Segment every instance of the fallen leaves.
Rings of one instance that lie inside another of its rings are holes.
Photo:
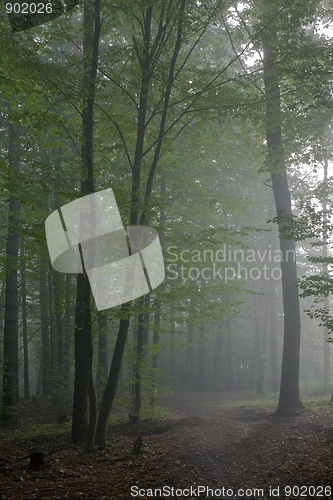
[[[330,485],[333,471],[332,459],[333,434],[332,430],[333,410],[320,410],[314,414],[304,413],[299,417],[271,418],[269,410],[239,408],[231,411],[215,403],[231,396],[216,392],[206,393],[193,393],[189,399],[173,397],[167,398],[168,410],[176,416],[180,412],[186,416],[165,422],[144,422],[130,426],[122,425],[109,428],[108,441],[111,445],[92,454],[84,454],[79,447],[70,445],[67,428],[48,434],[32,434],[20,439],[20,431],[1,429],[0,434],[2,446],[0,456],[1,491],[3,500],[51,500],[79,498],[83,500],[119,499],[130,498],[130,489],[133,484],[141,488],[156,488],[168,485],[183,488],[198,484],[206,484],[212,487],[229,486],[235,490],[254,483],[260,487],[294,485]],[[27,453],[32,447],[45,450],[45,470],[32,471],[28,469]],[[144,452],[134,456],[131,451],[138,436],[144,436]],[[200,403],[202,417],[195,416]]]

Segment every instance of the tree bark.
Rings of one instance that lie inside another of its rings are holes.
[[[324,359],[324,372],[323,376],[324,394],[326,394],[329,389],[330,379],[330,344],[327,342],[329,338],[329,334],[327,326],[324,326],[323,331],[323,337],[324,345],[323,343]],[[323,249],[322,254],[324,259],[327,259],[328,252],[327,235],[327,204],[326,193],[323,202]],[[328,160],[325,156],[324,165],[324,185],[327,189],[328,171]],[[329,311],[329,297],[325,296],[323,305],[325,310]],[[328,269],[327,263],[324,263],[323,268],[323,273],[327,275]]]
[[[232,329],[231,318],[227,316],[226,321],[227,343],[227,361],[228,365],[227,390],[229,391],[233,390],[234,380],[234,367],[233,350],[232,333]]]
[[[22,311],[22,318],[23,340],[24,369],[24,398],[27,399],[30,397],[29,368],[28,342],[27,310],[26,295],[26,266],[24,252],[24,242],[22,236],[20,239],[20,246],[21,268],[21,289]]]
[[[50,360],[49,383],[49,393],[53,398],[55,394],[56,380],[56,372],[58,351],[57,348],[57,338],[55,321],[54,312],[54,287],[53,285],[54,271],[49,261],[45,269],[45,278],[47,281],[47,294],[46,296],[48,300],[48,325],[50,344]]]
[[[92,369],[93,352],[91,318],[90,293],[90,283],[85,273],[78,275],[77,284],[77,295],[75,319],[75,372],[73,418],[72,427],[72,441],[77,442],[86,437],[86,448],[92,451],[94,443],[94,436],[97,414],[96,399]],[[83,65],[84,75],[83,88],[82,127],[82,140],[81,155],[82,161],[81,184],[81,195],[83,196],[94,193],[93,153],[94,127],[94,104],[98,59],[98,53],[100,33],[100,0],[87,0],[84,5]],[[89,423],[86,427],[86,395],[89,399]]]
[[[53,290],[54,310],[55,332],[55,343],[54,347],[56,351],[56,363],[53,368],[54,372],[54,379],[55,383],[54,387],[55,391],[55,401],[59,401],[62,396],[64,385],[64,344],[63,319],[63,303],[64,281],[64,276],[57,272],[53,272]]]
[[[301,332],[299,299],[297,283],[297,271],[295,241],[292,234],[291,221],[292,214],[291,205],[291,200],[284,160],[281,129],[282,120],[281,105],[281,96],[276,63],[275,48],[277,44],[277,33],[273,29],[270,33],[270,39],[265,41],[264,50],[264,82],[266,106],[266,136],[269,167],[271,174],[276,210],[278,218],[278,222],[282,259],[281,263],[284,318],[284,336],[281,379],[280,394],[277,414],[293,412],[302,406],[299,393],[299,374],[300,336]]]
[[[73,332],[72,321],[72,295],[71,291],[72,285],[72,275],[67,273],[65,284],[65,295],[64,318],[64,381],[66,388],[70,387],[71,379],[71,375],[72,355],[73,357],[72,348],[73,337],[72,330]]]
[[[171,307],[170,314],[170,344],[171,342],[170,348],[169,369],[169,376],[171,380],[174,380],[174,378],[176,374],[176,370],[175,349],[175,312],[173,307]]]
[[[51,354],[50,350],[49,321],[49,306],[48,301],[49,293],[47,281],[47,276],[48,262],[46,262],[44,255],[40,260],[40,284],[39,288],[40,292],[40,307],[41,329],[42,351],[41,369],[42,371],[42,395],[46,396],[50,394],[51,375]]]
[[[143,351],[144,335],[144,313],[142,309],[144,305],[144,299],[140,298],[137,302],[138,306],[141,310],[138,315],[137,334],[136,357],[134,372],[134,396],[133,415],[131,415],[132,422],[138,422],[140,418],[141,402],[141,367]]]
[[[194,302],[192,298],[190,298],[189,303],[189,312],[187,332],[187,343],[191,345],[186,348],[185,357],[185,365],[186,373],[188,377],[188,381],[191,389],[195,388],[194,387],[195,381],[195,373],[193,345],[194,335],[194,326],[191,320],[191,316],[193,312],[194,306]]]
[[[264,319],[263,317],[261,332],[262,332],[258,347],[259,347],[258,360],[258,368],[257,389],[257,394],[264,394],[265,388],[265,379],[266,357],[266,343],[267,337],[268,315],[268,297],[266,294],[262,299],[262,304],[264,312]]]
[[[154,349],[152,363],[152,371],[151,375],[152,383],[150,403],[153,408],[154,404],[157,392],[157,377],[158,355],[158,351],[157,351],[159,343],[160,335],[161,310],[161,305],[160,301],[156,299],[154,304],[155,308],[154,322],[153,337],[153,343]]]
[[[258,362],[259,340],[259,333],[256,302],[256,297],[254,294],[253,298],[254,316],[255,329],[254,334],[254,339],[251,364],[249,378],[248,389],[254,389],[256,386],[256,382],[258,374]]]
[[[220,371],[221,365],[222,348],[223,332],[223,324],[225,323],[219,323],[217,326],[217,332],[215,342],[214,354],[213,371],[213,383],[215,387],[219,386]]]
[[[122,305],[121,309],[123,317],[120,321],[116,344],[115,346],[112,360],[109,375],[107,382],[98,417],[95,436],[95,444],[98,446],[105,446],[107,427],[107,423],[116,391],[119,376],[121,367],[123,354],[125,347],[128,333],[129,321],[130,306],[129,303]]]
[[[268,296],[270,335],[270,373],[271,377],[270,384],[270,388],[271,392],[277,392],[279,389],[279,377],[278,354],[278,339],[277,324],[276,301],[276,280],[271,276],[269,283],[268,292]]]
[[[17,193],[13,192],[9,197],[8,234],[6,248],[6,270],[5,293],[4,331],[3,348],[3,383],[2,406],[2,421],[17,421],[17,406],[19,398],[18,352],[18,265],[19,233],[17,225],[17,217],[19,209],[19,202]],[[18,145],[19,137],[19,133],[13,124],[9,124],[9,165],[10,173],[15,191],[16,183],[20,165]]]
[[[97,374],[96,387],[99,393],[105,388],[107,378],[108,368],[108,347],[107,324],[107,317],[101,310],[98,314],[98,363]]]
[[[205,325],[202,321],[199,326],[198,339],[198,354],[197,377],[197,387],[202,389],[205,385]]]

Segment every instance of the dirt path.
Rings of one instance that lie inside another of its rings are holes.
[[[164,404],[174,419],[158,422],[144,422],[134,426],[115,426],[110,429],[108,447],[88,455],[83,453],[81,448],[71,446],[69,442],[69,427],[59,427],[59,431],[51,433],[49,428],[40,424],[38,435],[23,436],[13,429],[0,428],[1,449],[0,454],[0,480],[1,500],[60,499],[80,498],[90,500],[99,499],[198,498],[287,498],[312,498],[319,499],[332,498],[331,489],[333,473],[332,457],[333,445],[333,408],[324,406],[314,412],[304,411],[299,417],[281,418],[272,417],[272,407],[250,407],[248,393],[222,393],[218,392],[196,393],[164,397]],[[27,467],[30,449],[42,449],[46,454],[46,469],[32,472]],[[142,437],[144,444],[144,452],[137,456],[132,454],[133,444],[138,436]],[[165,497],[159,495],[158,490],[164,488]]]
[[[333,409],[327,406],[315,412],[303,411],[299,416],[279,418],[273,416],[272,408],[249,408],[242,404],[242,396],[234,392],[230,398],[225,394],[210,393],[174,396],[167,405],[175,415],[190,418],[196,417],[196,422],[192,429],[185,432],[181,439],[183,449],[187,449],[186,458],[194,457],[199,456],[201,462],[208,466],[205,480],[209,479],[211,485],[218,488],[223,485],[233,490],[237,499],[237,489],[249,490],[246,497],[251,498],[250,492],[257,493],[256,498],[273,498],[273,493],[277,493],[279,498],[284,498],[291,493],[290,498],[333,498],[331,487],[333,483]],[[255,490],[262,489],[263,493]]]

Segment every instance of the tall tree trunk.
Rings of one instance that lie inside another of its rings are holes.
[[[148,345],[149,341],[149,334],[150,314],[151,314],[150,307],[150,296],[151,295],[147,294],[144,299],[145,307],[143,323],[144,327],[143,334],[143,343],[144,345]]]
[[[43,255],[40,260],[40,284],[39,288],[40,294],[40,307],[41,329],[42,351],[41,369],[42,373],[42,395],[46,396],[50,394],[51,380],[51,362],[50,339],[49,330],[50,326],[49,319],[49,291],[47,281],[47,277],[48,263]]]
[[[170,344],[171,342],[170,348],[169,369],[169,378],[174,379],[176,372],[175,348],[175,311],[173,307],[171,307],[170,314]]]
[[[123,316],[119,324],[119,329],[115,346],[109,374],[98,417],[95,436],[95,444],[99,446],[105,446],[107,427],[107,423],[116,391],[119,376],[122,362],[123,353],[125,348],[127,337],[129,324],[130,304],[126,304],[122,305],[121,312]]]
[[[130,417],[132,423],[137,423],[140,419],[140,413],[142,401],[142,371],[144,351],[144,345],[147,345],[149,334],[149,321],[150,315],[149,311],[150,303],[150,296],[146,294],[145,298],[141,298],[137,301],[140,311],[138,315],[137,328],[137,344],[136,361],[134,369],[134,405],[133,413]]]
[[[5,301],[3,351],[3,383],[2,406],[2,419],[5,421],[17,421],[17,407],[19,396],[18,353],[18,265],[19,233],[17,225],[17,216],[19,209],[18,193],[12,193],[9,198],[8,234],[6,248],[6,271],[5,294]],[[12,183],[16,192],[16,183],[20,165],[18,144],[19,138],[19,134],[14,125],[9,124],[9,166]]]
[[[324,348],[324,375],[323,380],[324,384],[324,395],[329,390],[330,376],[330,345],[327,341],[329,338],[329,334],[327,326],[324,326],[323,332]],[[328,252],[327,237],[327,194],[324,195],[323,206],[323,258],[327,259]],[[324,186],[327,190],[328,170],[328,160],[325,156],[324,165]],[[325,296],[323,305],[325,310],[329,311],[329,297]],[[327,262],[323,264],[323,273],[327,275],[328,269]]]
[[[198,354],[197,375],[197,388],[201,388],[205,386],[205,325],[202,320],[199,327],[198,338]]]
[[[217,326],[217,332],[215,342],[214,352],[213,371],[213,383],[215,387],[219,386],[220,371],[221,365],[222,346],[223,334],[223,327],[224,323],[219,323]]]
[[[257,312],[256,301],[256,297],[254,294],[253,299],[254,316],[255,330],[253,348],[252,353],[252,357],[249,376],[248,389],[254,389],[256,386],[256,382],[258,374],[258,362],[259,340],[259,332]]]
[[[190,298],[189,303],[189,309],[187,333],[187,343],[190,344],[186,349],[185,356],[185,363],[186,373],[188,377],[188,381],[191,389],[195,388],[194,387],[195,381],[195,376],[194,353],[194,348],[193,344],[194,338],[194,326],[191,321],[191,317],[193,313],[194,307],[194,303],[193,298]]]
[[[233,390],[234,380],[234,368],[233,349],[231,321],[231,317],[227,317],[226,320],[227,343],[227,362],[228,366],[227,389],[229,391]]]
[[[276,301],[276,280],[271,276],[269,283],[268,292],[269,319],[270,331],[270,388],[271,392],[277,392],[279,389],[279,377],[278,354],[278,339],[277,324]]]
[[[276,210],[278,217],[278,222],[282,259],[281,263],[284,318],[284,336],[281,379],[280,394],[277,414],[293,412],[302,406],[299,393],[299,369],[300,347],[300,335],[301,331],[299,299],[297,283],[297,271],[295,242],[292,235],[291,220],[292,215],[291,206],[291,200],[283,154],[281,127],[282,121],[280,88],[277,73],[275,49],[277,42],[277,33],[274,26],[264,43],[264,82],[266,105],[266,136],[269,166],[271,174]]]
[[[107,317],[101,310],[98,314],[98,363],[97,374],[96,387],[99,393],[105,388],[107,378],[108,366],[108,347],[107,324]]]
[[[261,338],[259,341],[258,366],[257,391],[258,394],[263,394],[265,387],[265,378],[266,356],[266,343],[267,337],[268,315],[268,297],[266,294],[262,299],[264,313],[264,317],[262,323],[261,333]]]
[[[43,375],[43,359],[41,358],[39,362],[39,364],[37,372],[36,394],[36,396],[41,396],[42,394]]]
[[[50,261],[45,271],[46,275],[47,283],[47,288],[48,308],[48,313],[50,346],[50,365],[49,384],[50,388],[49,393],[54,397],[56,390],[56,374],[58,358],[57,341],[56,327],[55,323],[54,306],[54,288],[53,284],[54,272],[52,268]]]
[[[24,368],[24,398],[27,399],[30,397],[29,368],[28,342],[27,310],[26,293],[26,266],[24,252],[24,242],[22,236],[20,239],[20,246],[21,268],[21,290],[22,312],[22,318],[23,340]]]
[[[74,334],[75,342],[74,346],[75,358],[74,397],[73,402],[73,414],[71,440],[74,444],[83,441],[87,433],[86,409],[87,403],[87,389],[86,370],[90,369],[86,365],[86,361],[88,357],[85,351],[87,346],[90,354],[91,348],[89,345],[89,338],[91,331],[90,294],[90,290],[88,278],[83,274],[79,274],[77,278],[77,291],[75,315],[75,332]]]
[[[159,343],[160,335],[161,310],[161,303],[157,298],[154,305],[155,309],[154,321],[153,338],[153,343],[154,349],[152,363],[152,372],[151,376],[152,382],[151,396],[150,401],[151,406],[153,408],[157,392],[157,377],[158,355],[158,351],[157,351]]]
[[[85,423],[86,403],[86,395],[88,395],[89,403],[89,423],[87,427],[86,442],[87,449],[93,449],[94,437],[97,416],[96,399],[92,369],[93,352],[90,297],[90,286],[87,274],[78,274],[77,285],[77,295],[75,319],[75,368],[74,403],[72,429],[72,442],[78,442],[84,438],[86,429]],[[84,74],[83,91],[82,126],[82,142],[81,153],[82,161],[81,184],[81,196],[94,193],[93,155],[94,125],[94,102],[98,61],[98,53],[100,33],[100,0],[86,0],[84,7],[83,66]]]
[[[140,420],[141,401],[142,403],[141,394],[141,370],[143,350],[144,338],[144,312],[142,309],[144,306],[144,299],[140,298],[137,302],[139,309],[141,309],[138,315],[137,332],[136,359],[134,370],[134,401],[133,414],[130,418],[132,423],[136,423]]]
[[[55,331],[55,336],[56,364],[54,368],[55,392],[55,401],[59,401],[62,396],[64,385],[64,343],[63,320],[63,302],[64,280],[64,276],[57,272],[53,272],[53,291],[54,309]]]
[[[64,318],[64,381],[66,388],[70,387],[71,377],[72,346],[73,339],[72,328],[72,296],[71,292],[72,282],[72,275],[67,273],[65,284],[65,295]]]

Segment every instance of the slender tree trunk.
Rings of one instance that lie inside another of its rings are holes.
[[[19,395],[18,354],[18,265],[19,233],[17,225],[17,216],[19,209],[19,202],[17,194],[10,194],[9,200],[8,234],[6,248],[6,271],[5,294],[4,330],[3,349],[3,382],[2,405],[2,421],[17,421],[17,407]],[[20,167],[18,146],[19,134],[17,129],[11,124],[9,124],[9,168],[13,184],[16,188],[17,175]]]
[[[173,307],[171,307],[170,314],[170,344],[171,342],[170,348],[169,369],[169,375],[170,379],[174,379],[176,372],[175,348],[175,312]]]
[[[276,301],[276,280],[271,276],[269,283],[268,293],[269,309],[270,338],[270,370],[271,380],[270,384],[271,392],[277,392],[279,389],[279,378],[278,355],[278,339],[277,324]]]
[[[159,345],[160,337],[160,333],[161,311],[161,303],[158,299],[155,302],[155,311],[154,322],[153,339],[153,343],[154,347]],[[155,370],[157,369],[158,359],[158,352],[155,352],[153,356],[152,368]]]
[[[56,327],[54,319],[54,289],[53,282],[54,272],[49,261],[48,265],[45,270],[45,278],[47,281],[47,294],[46,296],[48,300],[48,316],[47,316],[49,324],[48,326],[50,343],[50,361],[49,384],[49,392],[54,398],[56,386],[56,379],[58,356]]]
[[[219,386],[220,371],[221,365],[222,348],[223,332],[223,324],[225,323],[219,323],[217,326],[217,332],[215,342],[214,354],[213,371],[213,383],[215,387]]]
[[[266,356],[266,343],[267,337],[268,315],[268,296],[266,295],[262,298],[264,313],[264,317],[262,323],[262,330],[261,328],[262,333],[261,338],[259,342],[258,370],[257,389],[257,394],[263,394],[265,387],[265,378]]]
[[[140,298],[137,302],[138,306],[141,310],[138,315],[137,336],[136,363],[135,361],[134,387],[134,402],[133,415],[131,415],[131,422],[135,423],[139,421],[140,417],[141,403],[141,368],[143,351],[144,335],[144,313],[142,309],[144,305],[144,299]]]
[[[23,340],[24,366],[24,398],[27,399],[30,397],[29,368],[28,342],[27,310],[26,295],[26,266],[24,252],[24,242],[22,236],[20,239],[20,246],[21,268],[21,289],[22,311],[22,318]]]
[[[40,261],[40,308],[41,326],[42,348],[42,395],[45,396],[49,395],[51,390],[51,361],[50,338],[50,334],[49,330],[50,326],[49,317],[49,290],[47,280],[48,263],[43,255]]]
[[[284,318],[284,336],[281,379],[280,394],[277,414],[293,412],[302,406],[299,393],[299,373],[300,339],[301,328],[300,321],[300,312],[297,279],[296,250],[291,228],[291,200],[283,154],[281,127],[282,122],[280,89],[277,74],[276,57],[274,51],[277,44],[277,34],[273,27],[264,45],[264,81],[266,104],[266,136],[269,166],[271,174],[276,210],[278,217],[278,221],[282,259],[281,263]]]
[[[37,372],[36,394],[37,396],[41,396],[42,394],[43,375],[43,359],[41,358]]]
[[[256,386],[256,382],[258,374],[258,362],[259,340],[259,332],[257,312],[256,301],[256,296],[253,296],[254,317],[255,329],[254,335],[254,339],[251,364],[249,378],[248,389],[254,389]]]
[[[227,390],[229,391],[233,390],[234,380],[234,367],[233,350],[232,333],[232,329],[231,318],[227,316],[226,321],[227,344],[227,355],[228,371],[227,386]]]
[[[147,345],[149,334],[149,318],[150,296],[146,295],[144,298],[140,298],[137,302],[138,306],[141,310],[138,315],[137,330],[137,344],[136,361],[134,371],[134,404],[133,413],[130,417],[131,422],[136,424],[140,419],[140,413],[142,401],[142,370],[144,354],[144,345]]]
[[[121,367],[123,354],[125,347],[127,338],[129,323],[130,306],[128,303],[121,306],[121,310],[123,317],[120,321],[118,334],[116,343],[113,354],[109,375],[107,382],[98,417],[95,436],[95,444],[98,446],[105,446],[107,427],[107,423],[116,391],[119,376]]]
[[[150,296],[151,295],[147,294],[144,299],[145,307],[143,323],[144,328],[143,333],[143,343],[144,345],[148,345],[149,341],[149,334],[150,314]]]
[[[153,339],[153,343],[154,349],[152,363],[152,372],[151,376],[152,380],[152,389],[150,401],[151,406],[153,408],[157,392],[157,377],[158,355],[158,351],[157,351],[159,343],[160,335],[161,310],[161,304],[159,300],[155,300],[155,311],[154,320]]]
[[[324,375],[323,379],[324,385],[324,393],[326,394],[329,389],[330,379],[330,345],[327,341],[329,338],[329,334],[327,326],[324,326],[323,332],[324,348]],[[327,206],[326,193],[323,202],[323,258],[327,259],[328,252],[327,237]],[[324,167],[324,185],[327,189],[328,171],[328,160],[325,156]],[[329,297],[325,296],[323,305],[325,310],[329,311]],[[327,263],[324,263],[323,268],[323,273],[327,274],[328,270]]]
[[[107,324],[107,317],[101,310],[98,314],[98,365],[97,374],[96,387],[100,393],[105,387],[107,378],[108,368],[108,347]]]
[[[201,388],[205,386],[205,326],[203,322],[201,322],[199,327],[198,338],[198,354],[197,377],[197,388]]]
[[[72,323],[72,303],[73,305],[71,289],[72,285],[72,275],[67,273],[65,284],[65,294],[64,317],[64,381],[66,388],[70,387],[71,379],[71,373],[72,355],[73,357],[72,348],[73,337],[72,330],[73,330]]]
[[[5,289],[5,279],[4,282],[2,284],[0,296],[0,328],[3,329],[4,327],[4,315]]]
[[[187,332],[187,343],[191,345],[186,348],[185,359],[185,364],[186,372],[188,375],[188,379],[191,390],[194,388],[195,380],[195,376],[194,353],[194,348],[193,344],[194,338],[194,326],[191,320],[191,316],[193,313],[194,306],[194,302],[192,298],[190,298],[189,305],[189,314]]]
[[[62,395],[64,384],[64,343],[63,320],[63,302],[64,280],[64,276],[57,272],[53,272],[53,288],[54,310],[55,332],[55,339],[54,346],[56,353],[55,360],[56,358],[56,363],[53,368],[54,372],[55,390],[55,401],[59,401]]]

